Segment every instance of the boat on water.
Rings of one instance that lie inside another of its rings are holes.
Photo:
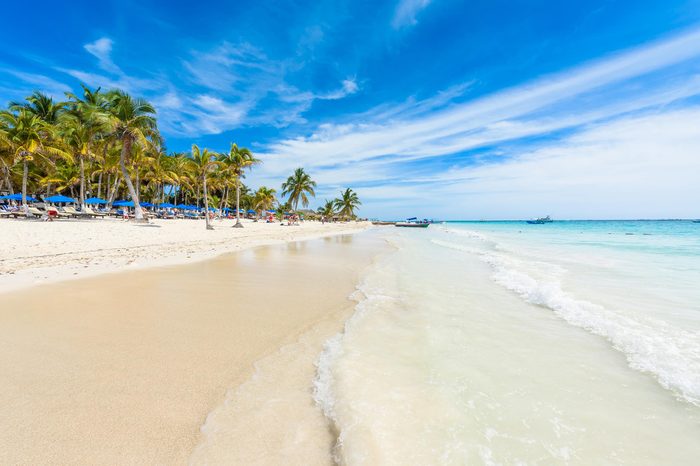
[[[693,223],[700,223],[700,219],[698,220],[693,220]]]
[[[549,217],[551,216],[546,216],[546,217],[535,219],[537,220],[527,220],[527,223],[530,224],[542,224],[551,223],[554,221]]]
[[[427,220],[418,221],[416,217],[412,217],[403,222],[396,222],[395,225],[397,227],[423,228],[427,228],[432,222]]]

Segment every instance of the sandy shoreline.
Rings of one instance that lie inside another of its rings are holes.
[[[369,228],[369,222],[326,224],[307,222],[291,227],[245,220],[243,229],[232,228],[234,220],[217,220],[213,222],[214,231],[204,231],[204,220],[153,220],[146,226],[114,219],[79,220],[48,222],[3,219],[0,223],[0,293],[42,284],[124,270],[133,270],[145,267],[176,265],[214,257],[218,255],[257,246],[354,232]]]
[[[385,246],[377,234],[367,233],[264,246],[186,265],[151,268],[63,282],[0,294],[0,369],[5,376],[0,384],[4,401],[0,418],[0,458],[11,464],[280,464],[329,464],[333,438],[328,425],[311,398],[314,363],[326,338],[338,331],[353,308],[350,296],[362,271]],[[299,231],[318,234],[318,229],[303,226]],[[283,241],[271,231],[265,241]],[[322,233],[340,233],[342,226]],[[255,363],[259,371],[252,379]]]

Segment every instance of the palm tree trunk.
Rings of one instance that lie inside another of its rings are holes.
[[[111,205],[114,201],[117,190],[119,183],[119,176],[115,175],[114,182],[110,189],[109,183],[107,186],[108,204],[111,208]],[[111,173],[109,176],[111,177]]]
[[[208,203],[207,190],[207,184],[206,173],[203,177],[203,192],[204,196],[205,212],[205,219],[206,229],[209,230],[213,230],[213,228],[210,224],[209,215]]]
[[[81,155],[80,160],[80,197],[79,199],[81,208],[84,212],[85,206],[85,176],[84,159]]]
[[[100,198],[101,198],[102,190],[102,182],[103,174],[101,171],[98,176],[98,182],[97,197]]]
[[[148,222],[144,218],[143,212],[139,202],[138,196],[125,165],[125,159],[131,152],[132,141],[130,137],[127,136],[123,138],[123,144],[120,156],[120,164],[123,177],[135,206],[135,220],[138,222]]]
[[[10,176],[10,169],[3,159],[2,161],[3,165],[4,180],[7,186],[7,188],[10,194],[14,194],[14,192],[12,182]]]
[[[236,224],[233,226],[239,228],[243,228],[243,225],[240,221],[240,179],[238,176],[236,179]]]
[[[25,154],[23,158],[23,169],[22,192],[22,205],[25,212],[29,211],[28,210],[27,201],[27,193],[28,171],[28,163],[27,158],[28,154]]]

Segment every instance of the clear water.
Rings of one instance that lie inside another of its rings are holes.
[[[575,221],[538,225],[515,222],[464,222],[433,225],[426,230],[386,230],[396,250],[379,261],[364,279],[355,315],[346,325],[345,332],[328,341],[319,363],[315,397],[338,430],[337,461],[347,464],[700,464],[700,225],[685,221]]]

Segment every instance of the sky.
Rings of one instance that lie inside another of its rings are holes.
[[[514,219],[550,215],[555,218],[700,218],[700,0],[592,0],[572,2],[533,0],[242,1],[153,1],[143,0],[47,2],[41,0],[3,5],[4,24],[0,31],[0,103],[21,99],[38,88],[59,99],[82,84],[105,89],[117,87],[153,102],[169,152],[187,151],[194,144],[225,152],[233,141],[249,148],[264,162],[247,176],[247,185],[276,187],[300,165],[319,183],[313,208],[348,187],[356,191],[363,203],[360,214],[369,218]]]

